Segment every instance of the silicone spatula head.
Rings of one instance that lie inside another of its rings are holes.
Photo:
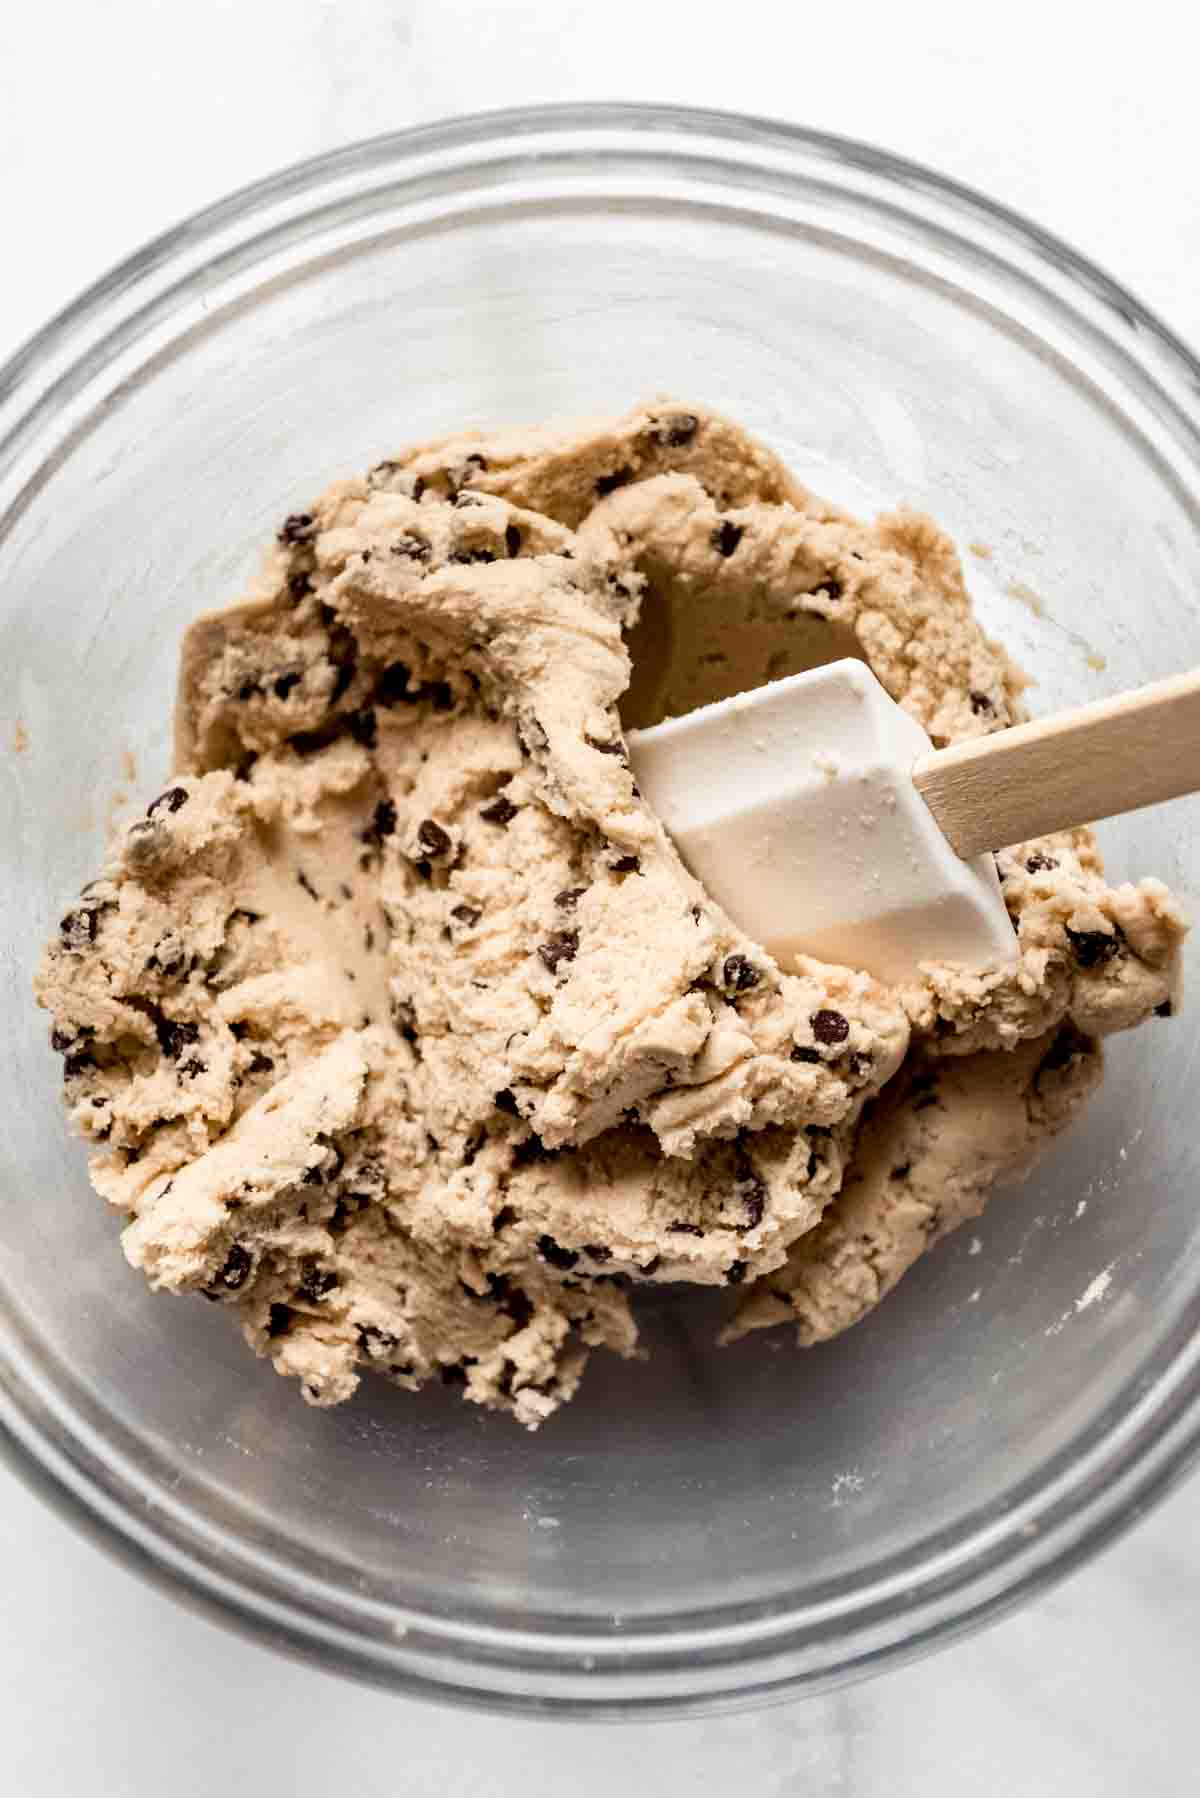
[[[991,853],[962,860],[951,847],[910,777],[914,765],[931,747],[921,727],[894,703],[864,663],[848,659],[776,682],[629,736],[630,757],[639,786],[662,820],[689,868],[736,923],[769,951],[786,971],[798,953],[864,970],[889,983],[911,979],[925,961],[953,961],[977,967],[1012,960],[1018,950]]]

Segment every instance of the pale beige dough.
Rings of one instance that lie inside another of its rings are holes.
[[[181,663],[175,780],[117,845],[46,951],[37,996],[52,1013],[72,1122],[94,1143],[93,1184],[127,1219],[125,1251],[156,1288],[199,1293],[235,1308],[249,1341],[318,1404],[339,1402],[371,1368],[408,1387],[437,1376],[534,1427],[576,1390],[590,1347],[637,1352],[629,1290],[648,1280],[739,1286],[744,1295],[734,1332],[795,1319],[802,1342],[836,1333],[871,1308],[933,1239],[981,1206],[994,1182],[1023,1169],[1097,1084],[1100,1037],[1171,1007],[1184,924],[1160,882],[1109,888],[1087,831],[1004,852],[999,865],[1022,949],[1016,966],[974,972],[939,964],[903,990],[809,960],[783,972],[705,896],[635,789],[621,731],[845,653],[861,655],[938,743],[1001,728],[1023,716],[1021,674],[976,625],[953,546],[926,518],[901,512],[866,526],[807,493],[767,449],[704,410],[662,401],[594,426],[460,437],[402,452],[285,521],[253,593],[189,630]]]

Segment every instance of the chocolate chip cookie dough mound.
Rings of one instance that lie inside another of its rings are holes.
[[[931,965],[905,989],[807,959],[780,969],[705,896],[639,794],[625,756],[623,724],[642,724],[846,653],[861,655],[939,744],[1022,718],[1020,674],[975,623],[953,548],[928,520],[904,513],[865,526],[807,493],[764,447],[702,409],[664,402],[580,429],[467,436],[402,452],[284,520],[254,592],[188,631],[177,706],[177,773],[65,916],[38,974],[74,1124],[93,1143],[92,1183],[126,1217],[125,1252],[156,1289],[199,1294],[235,1309],[248,1340],[316,1404],[339,1403],[373,1370],[409,1388],[436,1377],[534,1427],[575,1391],[591,1347],[637,1353],[630,1294],[650,1280],[739,1288],[738,1332],[793,1319],[808,1342],[855,1322],[920,1254],[1072,1117],[1099,1077],[1098,1037],[1171,1007],[1183,922],[1160,883],[1109,888],[1088,832],[1021,846],[999,858],[1022,954],[1003,970]]]

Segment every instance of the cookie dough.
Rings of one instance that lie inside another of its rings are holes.
[[[785,970],[741,934],[685,869],[630,776],[622,731],[848,653],[861,656],[939,745],[1024,718],[1021,674],[976,624],[953,545],[927,518],[903,511],[864,525],[806,491],[766,448],[704,409],[664,401],[573,430],[470,434],[402,451],[284,520],[254,591],[187,632],[177,707],[177,772],[66,914],[37,974],[73,1124],[91,1141],[94,1186],[126,1219],[124,1251],[156,1289],[198,1294],[234,1309],[249,1341],[317,1405],[340,1402],[371,1369],[409,1388],[436,1377],[534,1427],[575,1391],[591,1347],[638,1352],[631,1292],[652,1280],[739,1287],[743,1300],[731,1333],[794,1321],[803,1343],[831,1335],[862,1317],[935,1238],[972,1213],[1077,1111],[1100,1077],[1100,1037],[1171,1010],[1184,923],[1160,882],[1110,888],[1088,831],[1022,845],[998,857],[1021,952],[1015,964],[980,971],[933,963],[902,989],[805,958]]]

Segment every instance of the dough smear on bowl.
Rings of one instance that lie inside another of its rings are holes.
[[[1101,1077],[1100,1038],[1171,1009],[1184,922],[1161,882],[1109,887],[1087,830],[1017,847],[998,858],[1021,949],[1015,965],[979,971],[935,963],[903,989],[809,959],[782,971],[705,896],[634,787],[621,733],[805,667],[856,653],[940,745],[1024,718],[1021,674],[975,622],[954,547],[929,519],[904,510],[865,525],[807,492],[765,447],[704,409],[661,400],[611,423],[460,436],[404,450],[285,520],[252,594],[193,625],[184,643],[177,710],[177,772],[65,915],[36,980],[61,1053],[71,1122],[91,1141],[94,1186],[126,1219],[124,1251],[155,1288],[202,1295],[234,1308],[250,1344],[322,1406],[348,1398],[368,1369],[411,1388],[436,1377],[534,1427],[575,1392],[591,1347],[637,1353],[630,1293],[646,1281],[736,1286],[742,1299],[730,1335],[791,1320],[810,1343],[854,1324],[934,1239],[971,1214],[1070,1120]]]

